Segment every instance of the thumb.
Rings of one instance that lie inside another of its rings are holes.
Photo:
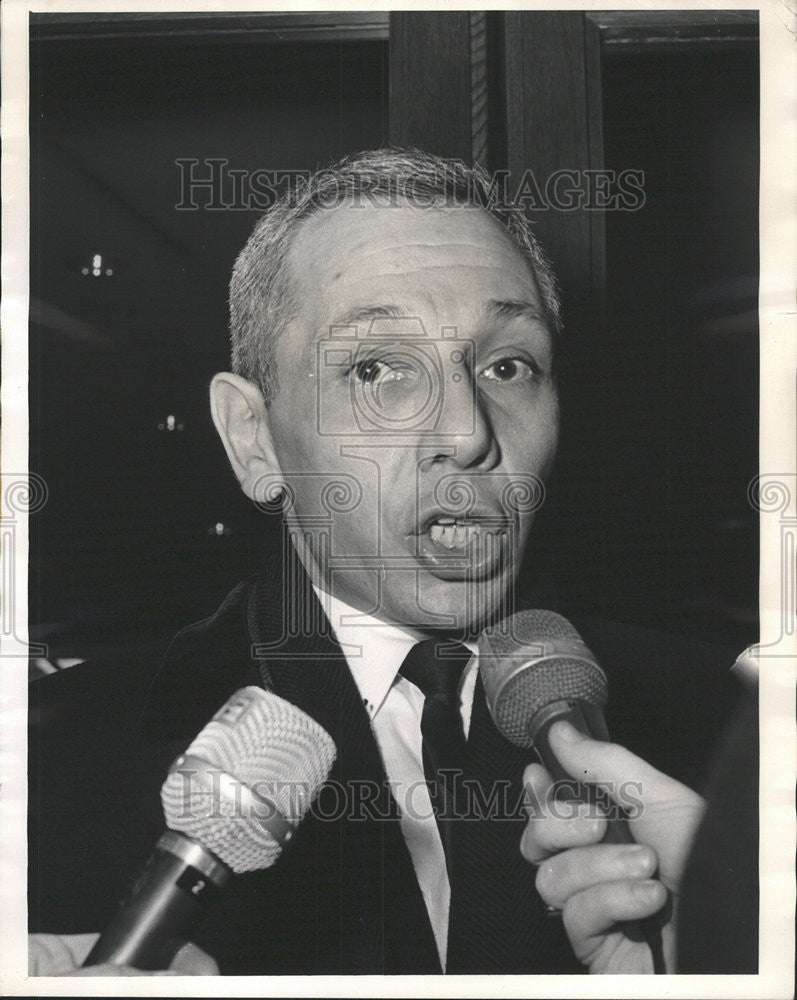
[[[584,735],[567,722],[559,721],[550,728],[549,737],[551,749],[565,769],[579,780],[598,785],[617,804],[629,810],[629,821],[636,840],[649,845],[657,851],[662,866],[671,876],[679,878],[691,840],[703,814],[705,804],[699,795],[684,785],[653,767],[641,758],[619,745],[592,739]]]
[[[567,721],[557,721],[549,731],[550,745],[558,760],[572,776],[578,780],[600,785],[615,802],[621,805],[629,805],[624,792],[629,788],[636,792],[636,797],[643,799],[647,807],[665,806],[687,794],[695,795],[690,789],[654,768],[644,760],[618,744],[596,740],[586,736]]]
[[[185,941],[175,953],[168,968],[173,972],[191,975],[219,975],[219,968],[215,959],[191,941]]]

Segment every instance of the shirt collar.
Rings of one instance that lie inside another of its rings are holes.
[[[423,637],[422,633],[407,630],[380,620],[356,609],[313,584],[313,588],[332,626],[335,636],[345,655],[352,675],[370,717],[374,717],[382,706],[403,662],[411,648]],[[474,653],[477,647],[471,642],[464,644]]]

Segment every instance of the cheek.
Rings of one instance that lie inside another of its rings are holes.
[[[301,478],[301,473],[311,470],[322,469],[325,464],[315,442],[307,440],[300,435],[289,433],[275,437],[274,444],[281,470],[286,477]]]
[[[547,475],[553,463],[558,448],[559,434],[559,415],[557,406],[553,410],[544,426],[540,428],[539,441],[542,468],[540,473],[543,477]]]
[[[302,381],[292,378],[289,386],[286,378],[280,385],[277,397],[270,403],[269,420],[273,446],[283,472],[322,468],[336,454],[328,438],[319,433],[314,394],[307,391],[306,380]]]
[[[550,389],[532,414],[532,426],[535,430],[534,436],[538,444],[539,450],[548,454],[552,454],[556,451],[559,433],[559,414],[558,397],[554,389]]]
[[[305,424],[297,420],[280,420],[272,418],[272,440],[281,475],[292,497],[295,513],[300,517],[323,517],[325,513],[330,482],[335,483],[339,478],[334,463],[336,455],[334,449],[325,447],[327,442],[316,434],[312,423]]]
[[[391,488],[373,463],[341,454],[349,441],[317,434],[314,429],[307,432],[295,420],[290,426],[275,427],[273,434],[275,447],[284,479],[292,495],[294,513],[309,531],[329,532],[332,549],[337,554],[376,554],[379,550],[379,531],[385,531],[386,522],[384,502],[390,498]]]
[[[552,396],[545,402],[506,422],[499,437],[505,464],[514,471],[531,473],[544,478],[549,471],[557,450],[559,435],[559,416],[556,396]]]

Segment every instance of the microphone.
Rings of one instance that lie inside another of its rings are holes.
[[[556,721],[568,721],[585,736],[607,742],[609,737],[603,711],[608,699],[608,686],[606,676],[572,624],[557,613],[543,610],[524,610],[484,630],[479,639],[479,668],[489,711],[499,732],[516,746],[536,749],[542,763],[561,791],[566,790],[568,800],[590,804],[591,808],[599,807],[600,800],[595,786],[577,781],[559,762],[550,745],[549,730]],[[641,933],[651,949],[655,973],[665,973],[659,922],[652,917],[627,924],[632,934]],[[625,819],[608,817],[603,843],[635,843]]]
[[[168,944],[185,932],[202,912],[204,900],[217,894],[229,881],[232,874],[268,868],[275,863],[327,778],[337,752],[333,740],[321,726],[294,705],[259,687],[250,686],[237,691],[219,710],[182,755],[173,762],[160,792],[167,828],[111,921],[84,962],[86,966],[108,963],[130,965],[147,971],[168,965]]]

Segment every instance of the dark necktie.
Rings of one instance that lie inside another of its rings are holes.
[[[417,643],[409,652],[400,669],[400,673],[419,688],[425,695],[421,726],[424,771],[432,804],[443,844],[450,878],[452,871],[452,844],[453,824],[457,814],[455,791],[458,777],[462,774],[466,744],[463,730],[458,689],[463,670],[471,656],[470,651],[462,644],[442,639],[429,639]]]

